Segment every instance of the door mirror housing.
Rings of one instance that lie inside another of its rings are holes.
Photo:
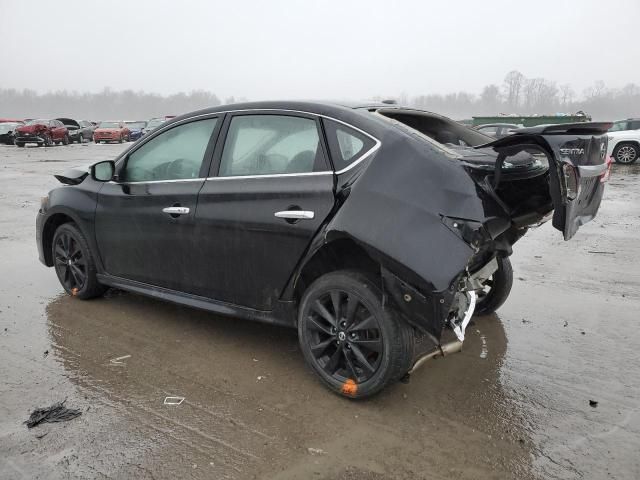
[[[115,173],[115,162],[110,160],[99,162],[91,166],[91,176],[93,180],[101,182],[107,182],[113,180]]]

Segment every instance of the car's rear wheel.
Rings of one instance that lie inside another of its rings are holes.
[[[54,235],[52,245],[52,254],[56,273],[60,282],[67,293],[82,299],[94,298],[103,294],[107,288],[99,283],[96,276],[97,272],[93,255],[86,240],[78,228],[73,223],[65,223],[58,227]]]
[[[302,297],[298,314],[298,328],[299,340],[306,362],[328,388],[344,397],[363,398],[377,393],[387,385],[398,380],[409,370],[413,352],[413,330],[392,310],[382,305],[382,292],[370,277],[359,271],[344,270],[325,274],[311,284]]]
[[[62,144],[64,145],[68,145],[70,142],[69,137],[70,136],[66,135],[63,137]]]
[[[15,142],[15,145],[18,147],[23,148],[25,145],[25,143],[21,142]]]
[[[638,146],[633,143],[619,143],[615,148],[613,152],[613,156],[616,162],[622,164],[629,164],[633,163],[637,160],[639,155]]]
[[[475,310],[475,314],[480,315],[487,315],[496,311],[507,299],[511,290],[513,282],[513,271],[509,258],[505,257],[497,257],[498,267],[497,271],[485,282],[484,289],[478,292],[478,298]]]
[[[123,143],[123,137],[121,134],[118,141],[118,143]]]

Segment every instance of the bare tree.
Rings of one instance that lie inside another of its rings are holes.
[[[575,92],[569,84],[564,84],[559,86],[560,94],[560,100],[563,108],[566,108],[573,100],[575,96]]]
[[[507,104],[512,108],[517,108],[520,103],[521,90],[522,90],[525,79],[524,75],[518,71],[513,70],[506,75],[504,79],[504,85],[505,87]]]

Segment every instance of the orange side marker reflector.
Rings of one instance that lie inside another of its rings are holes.
[[[77,288],[73,288],[71,292],[73,296],[76,296],[78,292],[78,289]]]
[[[355,396],[357,392],[358,388],[358,387],[354,380],[350,379],[348,379],[342,386],[342,390],[341,388],[342,393],[346,395]]]

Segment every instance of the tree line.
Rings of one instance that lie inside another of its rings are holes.
[[[444,94],[431,94],[412,96],[401,94],[395,98],[399,103],[422,108],[458,119],[484,115],[514,114],[518,115],[568,113],[582,111],[592,116],[594,120],[609,120],[640,116],[640,86],[630,83],[621,88],[608,88],[602,81],[598,81],[578,95],[570,84],[561,84],[542,78],[527,78],[520,71],[508,72],[501,84],[486,85],[478,94],[466,92],[455,92]],[[97,93],[60,91],[41,93],[32,90],[0,89],[0,117],[32,118],[65,116],[89,120],[112,119],[146,119],[158,116],[175,115],[203,108],[246,100],[242,98],[229,97],[222,100],[213,93],[202,90],[165,95],[129,90],[118,91],[107,88]],[[373,100],[388,99],[375,96]]]

